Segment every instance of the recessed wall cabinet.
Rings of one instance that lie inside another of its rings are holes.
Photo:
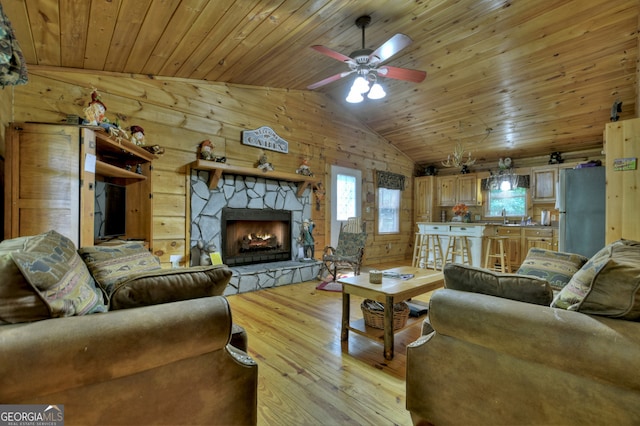
[[[9,126],[6,133],[5,166],[5,239],[42,233],[53,229],[70,238],[78,247],[95,245],[94,229],[95,181],[104,181],[124,186],[126,190],[125,232],[120,238],[145,241],[151,249],[152,243],[152,188],[151,177],[153,154],[127,141],[114,141],[102,129],[67,125],[28,123],[14,123]]]
[[[439,206],[453,206],[459,203],[463,203],[470,206],[481,205],[481,198],[478,193],[478,184],[476,174],[467,174],[458,176],[441,176],[437,178],[437,191],[438,195],[437,200]]]

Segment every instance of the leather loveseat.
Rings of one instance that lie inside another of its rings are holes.
[[[257,364],[245,353],[243,330],[233,325],[230,307],[222,293],[231,276],[231,271],[223,266],[163,270],[148,251],[134,245],[81,249],[77,252],[68,239],[52,231],[46,234],[3,241],[0,245],[0,338],[0,404],[42,404],[63,406],[65,425],[115,424],[207,424],[240,425],[255,424],[257,419]],[[240,337],[236,346],[230,344],[234,330]]]
[[[428,317],[423,326],[423,336],[408,346],[406,376],[407,406],[415,425],[496,425],[503,424],[574,425],[595,424],[640,425],[640,281],[640,243],[622,240],[606,247],[582,266],[560,292],[553,293],[548,283],[539,277],[494,273],[460,265],[448,265],[445,269],[445,288],[432,294]],[[529,287],[519,297],[515,289]]]

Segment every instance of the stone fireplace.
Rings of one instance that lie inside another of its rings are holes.
[[[221,228],[227,232],[221,232],[221,253],[223,262],[229,266],[244,265],[279,261],[292,259],[291,242],[291,212],[286,210],[268,210],[223,208],[221,216]]]
[[[259,177],[224,174],[214,189],[208,187],[209,171],[191,170],[191,265],[199,265],[200,252],[196,246],[200,240],[208,250],[223,253],[231,248],[235,254],[223,254],[223,261],[235,272],[224,294],[233,294],[315,279],[320,269],[320,262],[299,262],[298,257],[298,239],[303,219],[310,218],[312,209],[311,189],[306,189],[300,198],[296,195],[297,189],[296,183]],[[259,238],[265,238],[266,234],[276,234],[276,240],[268,238],[264,241],[257,240],[252,243],[246,235],[238,235],[238,231],[234,229],[238,221],[237,215],[241,212],[241,221],[252,222],[253,228],[239,234],[252,234]],[[268,221],[274,222],[274,229],[268,232],[260,227]],[[253,257],[250,262],[245,262],[249,256]],[[229,214],[237,216],[231,220]]]

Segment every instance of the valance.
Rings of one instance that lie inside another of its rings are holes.
[[[404,190],[405,184],[405,176],[403,175],[390,172],[382,171],[377,171],[377,188],[383,188],[400,190]]]
[[[500,183],[504,180],[510,181],[510,183],[512,179],[517,179],[515,187],[520,188],[530,188],[530,175],[523,175],[497,174],[490,177],[481,180],[481,189],[483,190],[500,189]]]

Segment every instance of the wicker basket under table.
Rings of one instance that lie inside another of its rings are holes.
[[[379,329],[384,329],[384,310],[385,306],[381,303],[370,299],[366,299],[362,302],[361,307],[366,326],[367,326]],[[399,329],[405,326],[410,312],[409,306],[405,302],[402,302],[394,304],[393,326],[393,330]]]

